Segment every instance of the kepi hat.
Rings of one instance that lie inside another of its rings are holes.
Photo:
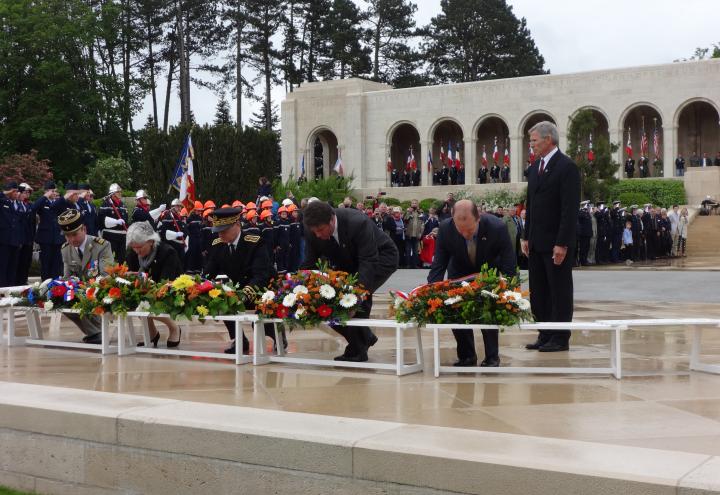
[[[69,234],[75,232],[81,228],[84,224],[81,213],[75,209],[67,209],[57,217],[58,224],[63,234]]]
[[[213,223],[211,230],[215,233],[221,232],[229,228],[240,220],[241,210],[237,208],[221,208],[215,210],[211,215]]]

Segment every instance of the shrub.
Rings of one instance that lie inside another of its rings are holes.
[[[299,201],[303,198],[316,197],[324,201],[329,201],[336,206],[340,204],[346,196],[354,197],[351,185],[353,178],[349,177],[332,176],[327,178],[307,181],[297,181],[293,177],[284,183],[276,179],[273,183],[273,197],[279,201],[286,197],[287,190],[291,190],[293,194]]]
[[[119,184],[124,189],[130,189],[133,185],[131,164],[120,156],[117,157],[110,157],[97,160],[89,169],[88,174],[87,181],[98,197],[102,197],[108,194],[110,184],[115,183]]]
[[[33,187],[34,191],[41,191],[45,182],[53,178],[49,160],[38,160],[37,155],[37,151],[33,150],[27,154],[16,154],[7,156],[0,161],[0,177],[3,181],[14,180],[20,183],[26,183]]]
[[[644,204],[653,203],[649,196],[645,193],[641,192],[624,192],[613,198],[609,201],[619,200],[623,206],[637,205],[642,208]]]
[[[634,179],[632,180],[623,180],[615,184],[610,187],[610,200],[614,200],[622,195],[627,193],[642,194],[648,199],[642,203],[651,203],[656,206],[669,207],[675,204],[686,204],[687,200],[683,181],[674,179]]]
[[[434,198],[424,198],[419,203],[419,207],[424,211],[428,211],[432,207],[438,209],[442,206],[442,201]]]

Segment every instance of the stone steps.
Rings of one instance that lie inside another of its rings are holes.
[[[697,216],[690,225],[688,231],[687,249],[688,257],[717,257],[720,261],[720,215],[713,215],[711,216]]]

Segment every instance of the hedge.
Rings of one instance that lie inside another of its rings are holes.
[[[687,200],[683,181],[674,179],[649,179],[630,179],[622,180],[610,187],[610,197],[608,201],[620,200],[625,205],[651,203],[656,206],[666,207],[670,207],[675,204],[681,205],[686,204]]]

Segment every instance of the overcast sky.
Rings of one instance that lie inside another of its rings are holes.
[[[714,43],[720,43],[720,0],[544,0],[509,0],[517,17],[525,17],[532,36],[545,60],[546,68],[555,74],[653,64],[670,63],[674,60],[691,57],[696,47],[710,47]],[[200,124],[213,121],[218,96],[207,90],[193,87],[191,99],[193,113]],[[416,21],[418,25],[424,25],[440,12],[440,0],[415,0],[418,6]],[[143,126],[152,107],[147,97],[144,110],[135,120],[136,127]],[[170,123],[177,123],[179,116],[179,102],[176,97],[171,103]],[[243,112],[246,123],[259,104],[244,103]],[[274,103],[279,105],[284,96],[284,88],[278,87],[273,91]],[[228,99],[234,114],[234,102],[230,97],[228,87]],[[158,87],[158,95],[164,95],[165,87]],[[258,88],[257,94],[262,94],[262,88]],[[355,0],[358,4],[363,5],[362,0]]]

